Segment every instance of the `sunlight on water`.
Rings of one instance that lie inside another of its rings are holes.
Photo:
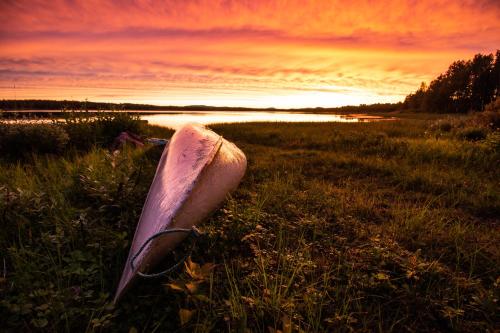
[[[152,111],[132,110],[127,113],[138,114],[142,120],[146,120],[149,124],[176,129],[187,123],[196,123],[205,125],[223,123],[269,122],[363,122],[385,120],[393,120],[396,118],[390,118],[360,114],[341,115],[335,114],[299,113],[292,112],[246,111]],[[8,123],[50,123],[54,121],[64,121],[59,115],[62,111],[34,110],[23,110],[15,112],[23,116],[19,118],[7,119],[1,121]],[[39,114],[50,113],[49,117],[40,117]],[[34,113],[38,115],[33,118]]]
[[[198,112],[195,111],[191,112],[171,112],[167,113],[142,115],[141,119],[146,120],[151,124],[177,129],[184,124],[189,123],[209,124],[224,123],[257,122],[357,122],[361,120],[356,117],[351,117],[338,115],[326,114],[286,113],[288,112],[243,112],[233,111],[229,112],[223,111],[210,112],[200,111]]]

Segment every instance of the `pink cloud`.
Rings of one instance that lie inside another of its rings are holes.
[[[80,98],[115,96],[132,99],[146,98],[148,91],[157,91],[155,100],[161,96],[167,101],[179,95],[203,104],[204,90],[225,97],[227,91],[238,92],[243,103],[274,94],[309,92],[332,93],[332,106],[339,92],[352,95],[353,104],[364,102],[364,96],[385,96],[395,101],[444,70],[451,61],[470,57],[476,52],[493,52],[500,44],[500,4],[496,1],[340,1],[322,0],[306,2],[297,0],[283,1],[246,1],[210,0],[162,1],[150,0],[138,1],[57,0],[49,1],[5,0],[0,3],[0,98],[12,98],[13,83],[26,96],[39,96],[41,91],[50,99],[70,92]],[[127,92],[118,94],[112,89],[120,89]]]

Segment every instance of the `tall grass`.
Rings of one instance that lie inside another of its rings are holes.
[[[436,119],[428,120],[419,115],[419,119],[359,124],[246,124],[213,126],[215,130],[242,148],[249,159],[248,171],[240,187],[202,227],[204,232],[185,267],[166,278],[158,280],[139,280],[116,308],[110,303],[125,260],[139,215],[162,148],[126,149],[115,155],[95,145],[87,151],[59,156],[39,155],[28,161],[2,160],[0,171],[0,260],[6,264],[0,282],[0,320],[5,331],[237,331],[241,332],[454,331],[474,332],[499,330],[500,256],[498,163],[500,155],[488,142],[492,130],[488,129],[487,139],[477,141],[463,140],[455,124],[447,133],[434,126]],[[148,128],[157,136],[170,136],[170,131]]]

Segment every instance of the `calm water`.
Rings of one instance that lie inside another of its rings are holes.
[[[266,122],[361,122],[385,120],[391,120],[394,118],[385,118],[360,114],[345,115],[325,114],[285,112],[251,111],[156,111],[127,111],[140,114],[141,119],[146,120],[151,124],[176,129],[187,123],[211,124],[220,123]],[[42,113],[51,113],[55,114],[55,118],[59,118],[56,111],[24,110],[17,113],[27,113],[31,112]],[[47,119],[38,119],[35,121],[50,121]]]
[[[266,112],[260,111],[256,112],[240,111],[194,111],[190,112],[163,112],[160,114],[154,114],[142,115],[141,118],[148,121],[151,124],[177,129],[184,124],[189,123],[209,124],[224,123],[264,122],[353,122],[381,120],[385,118],[367,116],[365,115],[344,115],[322,114],[279,112]]]

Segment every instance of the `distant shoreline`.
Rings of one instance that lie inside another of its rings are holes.
[[[396,111],[402,109],[402,103],[390,103],[353,106],[346,106],[330,108],[319,107],[311,108],[293,108],[289,109],[275,108],[258,108],[236,107],[220,107],[201,105],[179,106],[162,106],[145,104],[123,103],[106,103],[83,101],[78,101],[36,100],[0,100],[0,110],[4,111],[27,112],[37,111],[42,112],[81,111],[126,111],[146,113],[147,112],[178,111],[182,112],[195,111],[242,111],[257,112],[261,111],[268,112],[290,112],[313,113],[335,113],[339,114],[358,113],[385,112]]]
[[[327,117],[331,116],[346,119],[357,119],[360,121],[394,120],[398,118],[390,116],[391,112],[381,113],[326,112],[294,112],[279,110],[266,111],[262,110],[258,111],[252,111],[230,110],[226,111],[214,110],[150,110],[120,110],[116,111],[110,110],[46,110],[11,110],[0,112],[0,122],[2,119],[15,121],[22,120],[61,119],[68,115],[74,114],[74,116],[91,117],[102,115],[110,115],[118,113],[123,113],[132,114],[138,117],[165,116],[176,117],[180,116],[199,117],[198,120],[191,120],[197,122],[204,117],[218,117],[231,116],[235,118],[235,122],[238,123],[237,117],[246,117],[250,114],[253,118],[262,115],[285,115],[289,121],[305,115],[308,117]],[[254,120],[258,122],[261,121],[275,121],[273,120]],[[234,121],[220,121],[223,122],[232,122]],[[282,119],[277,121],[287,121]],[[334,120],[324,120],[327,121],[336,121]]]

